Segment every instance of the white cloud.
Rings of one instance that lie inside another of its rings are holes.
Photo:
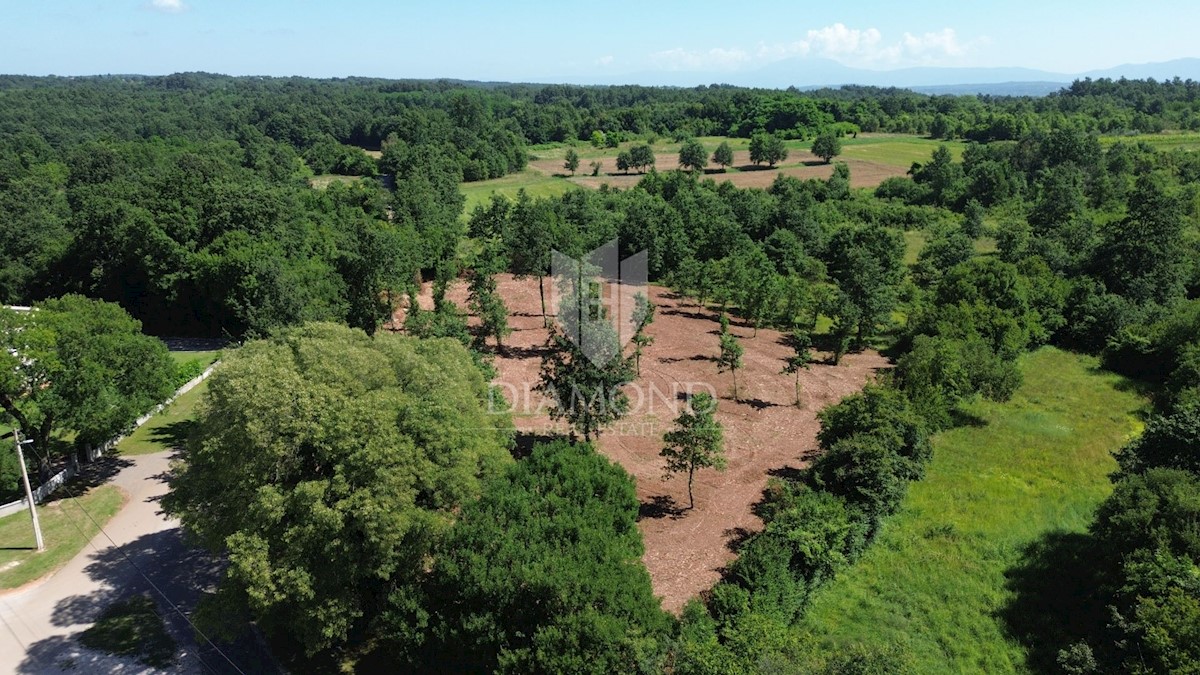
[[[179,13],[187,10],[188,6],[181,0],[150,0],[149,7],[156,10],[172,13]]]
[[[899,40],[888,42],[880,30],[873,27],[862,29],[848,27],[840,22],[820,28],[807,30],[803,38],[792,42],[771,44],[761,43],[751,52],[735,47],[704,50],[687,50],[679,48],[653,53],[649,56],[655,65],[666,70],[691,70],[708,69],[735,70],[745,66],[756,66],[793,57],[814,57],[834,60],[846,65],[862,67],[895,67],[909,65],[947,65],[969,53],[972,47],[988,42],[985,37],[963,44],[953,28],[919,34],[904,33]]]
[[[595,64],[601,66],[607,66],[612,64],[615,58],[611,55],[606,55],[596,59]]]

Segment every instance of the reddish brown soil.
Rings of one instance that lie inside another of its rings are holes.
[[[728,181],[739,187],[767,188],[780,173],[803,179],[814,178],[824,180],[831,175],[833,167],[806,151],[792,150],[787,165],[781,168],[772,168],[765,165],[755,166],[750,161],[748,151],[735,151],[733,166],[740,170],[733,173],[724,173],[717,167],[708,167],[705,177],[719,182]],[[906,175],[906,168],[860,160],[842,160],[849,166],[851,174],[851,187],[856,188],[874,188],[887,178]],[[593,177],[581,170],[575,177],[569,178],[573,183],[590,188],[598,188],[603,184],[624,188],[634,186],[644,175],[636,173],[621,173],[617,171],[614,157],[601,158],[602,166],[601,175]],[[531,162],[530,167],[547,175],[563,175],[562,160],[545,159]],[[656,167],[660,170],[670,170],[678,168],[678,154],[674,153],[656,154]],[[803,164],[796,165],[797,160]]]
[[[801,374],[803,409],[794,407],[794,377],[779,374],[789,350],[778,331],[762,329],[752,338],[752,329],[735,323],[733,330],[745,346],[744,367],[738,373],[741,402],[731,400],[732,379],[729,373],[718,374],[713,357],[717,351],[717,313],[681,302],[668,290],[652,286],[649,293],[659,310],[647,332],[656,339],[643,356],[640,378],[628,389],[633,406],[633,414],[599,437],[598,448],[636,478],[638,496],[642,503],[640,524],[646,547],[644,560],[665,609],[678,613],[686,601],[718,582],[721,569],[735,556],[731,548],[747,534],[761,529],[761,521],[751,510],[760,500],[770,474],[804,466],[804,456],[815,447],[816,410],[858,390],[887,361],[874,351],[848,355],[836,368],[822,363]],[[514,421],[519,430],[539,435],[563,427],[551,424],[539,395],[532,391],[538,376],[541,350],[547,336],[542,323],[536,278],[517,281],[506,275],[498,279],[499,290],[509,308],[513,331],[496,360],[497,382],[515,402]],[[662,436],[679,410],[675,392],[713,390],[721,396],[717,417],[724,427],[728,467],[726,471],[702,470],[695,477],[695,508],[688,510],[686,475],[663,480]],[[465,305],[465,287],[458,283],[449,294],[461,306]]]

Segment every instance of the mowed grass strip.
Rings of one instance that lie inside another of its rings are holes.
[[[40,553],[35,552],[35,541],[29,514],[24,511],[0,519],[0,589],[16,588],[56,570],[76,555],[99,531],[92,519],[102,527],[119,511],[125,500],[124,494],[115,486],[109,485],[91,489],[81,496],[59,499],[37,507],[46,550]],[[71,485],[62,489],[70,492]]]
[[[173,351],[169,352],[170,356],[177,366],[192,361],[201,361],[206,367],[218,359],[223,352],[220,350],[212,350],[210,351]]]
[[[1025,648],[1008,634],[1000,614],[1012,597],[1004,573],[1020,562],[1022,547],[1051,532],[1085,532],[1097,505],[1112,489],[1107,475],[1117,467],[1110,453],[1140,429],[1135,414],[1145,403],[1120,377],[1098,370],[1096,359],[1047,348],[1022,358],[1025,383],[1009,403],[980,402],[969,408],[980,424],[953,429],[935,437],[936,453],[925,479],[913,484],[900,512],[887,522],[878,540],[861,559],[819,593],[797,630],[811,638],[820,651],[839,650],[857,642],[879,647],[897,644],[911,654],[916,673],[1021,672],[1027,670]]]
[[[178,448],[185,442],[193,423],[196,406],[209,385],[207,379],[174,401],[161,412],[153,417],[117,445],[118,453],[124,456],[132,456],[148,454]]]

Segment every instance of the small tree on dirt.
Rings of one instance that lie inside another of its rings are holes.
[[[794,354],[785,359],[785,365],[780,374],[795,374],[795,404],[797,408],[802,407],[801,394],[800,371],[809,369],[814,358],[811,346],[811,340],[807,332],[802,330],[795,330],[791,336],[791,345],[794,350]]]
[[[728,318],[723,314],[721,318],[720,351],[717,362],[719,372],[730,371],[733,377],[733,399],[740,401],[736,371],[743,366],[742,357],[745,351],[734,335],[730,332]]]
[[[595,160],[597,161],[593,161],[588,165],[592,168],[591,175],[594,176],[599,176],[603,165],[600,160]]]
[[[694,171],[702,171],[707,165],[708,160],[706,151],[701,143],[697,140],[693,138],[684,142],[681,148],[679,156],[679,167]]]
[[[653,322],[655,313],[655,306],[645,294],[639,293],[634,296],[634,309],[632,315],[632,320],[635,326],[635,333],[631,340],[634,345],[634,361],[636,373],[640,377],[640,360],[645,348],[653,344],[654,337],[646,334],[645,330],[648,325]]]
[[[729,166],[733,164],[734,160],[733,152],[731,147],[727,141],[722,141],[722,143],[717,147],[712,156],[713,163],[719,165],[723,171]]]
[[[841,140],[837,136],[832,133],[825,133],[816,137],[813,142],[811,150],[812,154],[821,158],[826,164],[830,163],[833,157],[841,154],[842,150]]]
[[[577,152],[573,148],[569,148],[566,153],[565,157],[564,168],[570,171],[572,176],[574,176],[580,164],[580,158]]]
[[[585,307],[599,307],[598,293],[579,271],[571,286],[564,287],[558,315],[564,329],[552,329],[542,361],[540,379],[537,389],[552,399],[556,405],[548,411],[553,420],[564,419],[589,442],[604,427],[620,419],[628,412],[629,398],[620,388],[635,379],[631,361],[622,354],[615,326],[601,315],[599,320],[581,320]],[[596,354],[612,354],[607,360],[597,359]],[[588,345],[587,354],[580,345]]]
[[[504,257],[490,245],[485,247],[476,261],[470,280],[468,299],[468,307],[482,322],[478,341],[482,344],[489,337],[495,337],[497,349],[501,349],[503,338],[512,332],[507,322],[508,309],[497,293],[495,274],[504,268]]]
[[[707,393],[702,392],[694,395],[689,402],[689,409],[681,413],[675,420],[675,427],[664,435],[665,446],[659,454],[666,459],[664,481],[673,475],[686,472],[688,477],[689,510],[694,508],[693,486],[695,470],[705,468],[713,468],[723,471],[726,467],[722,425],[715,419],[716,401]]]

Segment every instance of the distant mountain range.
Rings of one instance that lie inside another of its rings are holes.
[[[848,67],[831,60],[812,58],[793,58],[772,63],[758,69],[741,72],[658,71],[638,73],[591,82],[595,84],[617,84],[634,83],[648,85],[689,86],[718,83],[752,87],[785,88],[792,86],[803,89],[854,84],[871,86],[907,88],[926,93],[951,94],[1046,95],[1077,79],[1090,78],[1170,79],[1176,77],[1200,81],[1200,58],[1185,58],[1159,63],[1127,64],[1111,68],[1071,74],[1024,68],[957,68],[917,67],[883,71]]]

